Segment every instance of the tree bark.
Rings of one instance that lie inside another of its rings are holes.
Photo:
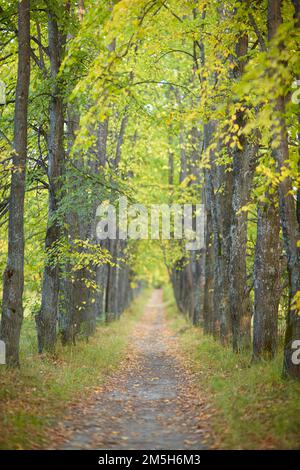
[[[212,199],[211,186],[209,182],[209,176],[210,168],[205,171],[204,195],[205,194],[204,200],[206,215],[205,246],[205,269],[204,302],[203,312],[204,318],[204,323],[203,325],[205,334],[212,334],[216,335],[217,323],[214,307],[214,265],[215,261],[214,257],[213,234],[213,224]],[[204,125],[204,149],[207,149],[210,145],[215,126],[215,122],[210,122]]]
[[[252,313],[251,309],[250,294],[247,284],[246,252],[247,248],[247,211],[240,211],[249,201],[251,190],[253,177],[256,164],[257,144],[248,141],[245,137],[240,136],[240,144],[243,149],[238,149],[233,152],[233,184],[232,207],[232,215],[230,239],[230,261],[229,265],[230,293],[230,302],[232,329],[232,344],[234,352],[238,352],[243,349],[249,349],[251,345],[251,319]],[[248,49],[248,39],[247,35],[243,35],[238,41],[236,49],[238,61],[235,71],[235,76],[237,79],[242,75],[244,66],[244,58]],[[242,112],[238,112],[236,122],[241,129],[244,125],[244,116]]]
[[[3,297],[1,327],[0,337],[6,343],[6,362],[8,366],[19,367],[19,349],[20,335],[23,318],[24,263],[24,208],[27,152],[27,129],[28,99],[30,79],[30,0],[20,0],[18,4],[18,71],[16,91],[14,126],[14,136],[13,169],[11,177],[9,209],[8,244],[8,258],[3,280]]]
[[[219,202],[220,208],[219,212],[220,214],[219,219],[220,217],[221,254],[219,262],[220,264],[220,303],[219,307],[220,329],[220,339],[222,344],[228,344],[231,338],[231,333],[232,329],[231,326],[230,303],[230,282],[229,277],[230,255],[230,241],[231,219],[232,188],[233,176],[232,172],[223,167],[220,171],[223,173],[221,181],[225,190],[219,196],[220,200]]]
[[[210,173],[208,177],[208,181],[210,185],[212,210],[214,259],[215,260],[214,269],[214,312],[219,326],[216,334],[220,339],[222,344],[228,344],[231,336],[230,296],[229,295],[230,289],[229,274],[230,252],[230,239],[232,200],[233,175],[231,171],[225,171],[229,169],[223,165],[215,163],[212,158]]]
[[[117,303],[118,289],[117,290],[118,273],[117,272],[119,268],[115,265],[118,261],[119,251],[119,240],[110,240],[109,246],[109,250],[111,254],[114,265],[109,265],[106,295],[106,321],[109,322],[115,320],[117,317]]]
[[[272,359],[277,350],[278,311],[280,296],[280,250],[279,229],[280,227],[278,210],[275,204],[274,196],[267,195],[270,201],[259,204],[258,211],[257,234],[254,270],[254,294],[255,298],[254,307],[253,338],[253,360],[263,359]]]
[[[80,319],[80,313],[78,310],[79,293],[81,284],[77,272],[72,273],[72,262],[68,261],[63,272],[61,274],[59,318],[59,331],[62,343],[64,345],[72,343],[75,344],[76,339],[76,335],[79,331]],[[76,136],[76,131],[79,129],[80,115],[69,106],[67,113],[67,134],[68,138],[67,153],[67,160],[71,158],[71,154],[74,144]],[[71,248],[75,250],[74,240],[79,237],[79,223],[77,211],[72,207],[65,215],[65,220],[67,228],[66,231]],[[72,182],[70,191],[76,191],[77,185],[73,174],[66,164],[66,178]],[[78,170],[80,167],[80,163],[74,160],[74,165]]]
[[[300,289],[300,251],[297,245],[300,235],[299,224],[297,218],[296,205],[293,196],[293,188],[291,178],[287,177],[279,183],[279,194],[280,216],[284,242],[287,258],[289,281],[289,301],[285,339],[283,371],[284,376],[294,377],[300,380],[300,365],[293,362],[294,342],[300,339],[300,317],[297,311],[292,308],[292,301],[295,295]],[[279,146],[274,151],[278,172],[280,173],[289,157],[288,138],[285,119],[285,100],[283,94],[276,99],[274,107],[280,129],[278,133],[274,131],[274,138],[279,137]],[[277,31],[282,22],[281,7],[282,2],[279,0],[268,0],[268,38],[270,42],[277,33]],[[300,11],[296,9],[296,13]]]
[[[55,218],[59,202],[59,194],[64,161],[64,112],[63,99],[60,93],[57,77],[60,68],[62,51],[62,43],[58,28],[57,18],[53,11],[48,11],[48,34],[51,78],[53,82],[50,101],[50,128],[48,142],[48,163],[49,193],[48,224],[45,242],[45,248],[48,253],[55,248],[56,244],[59,240],[61,233],[59,223]],[[36,316],[36,320],[38,336],[38,346],[39,352],[47,351],[51,352],[55,349],[57,333],[57,324],[59,293],[59,266],[57,260],[53,259],[45,264],[42,289],[42,300],[40,313]]]

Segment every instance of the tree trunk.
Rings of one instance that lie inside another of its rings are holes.
[[[232,329],[231,326],[230,301],[230,282],[229,277],[230,255],[230,240],[232,199],[233,175],[231,171],[226,171],[228,168],[221,167],[222,176],[220,181],[222,182],[224,189],[218,196],[220,226],[219,232],[221,240],[220,241],[221,255],[219,260],[220,268],[220,283],[219,281],[220,297],[219,313],[220,323],[220,335],[221,343],[225,345],[229,343],[231,336]]]
[[[232,332],[233,349],[236,353],[241,350],[250,348],[251,342],[251,319],[252,313],[251,309],[250,294],[247,283],[247,269],[246,265],[247,243],[247,212],[243,211],[241,213],[241,208],[249,203],[253,174],[255,165],[256,149],[252,144],[245,143],[245,149],[234,156],[234,168],[233,172],[234,182],[232,210],[233,219],[231,225],[230,266],[230,300],[231,310]]]
[[[221,259],[221,237],[219,233],[219,215],[216,200],[216,188],[217,184],[216,180],[217,168],[211,151],[210,153],[210,168],[206,175],[207,189],[209,194],[212,231],[212,236],[213,258],[214,260],[213,269],[213,328],[212,333],[215,339],[219,338],[220,332],[220,323],[219,308],[221,300],[220,298],[221,276],[222,278],[220,261]]]
[[[190,309],[191,307],[190,315],[192,323],[195,325],[199,324],[201,316],[203,316],[203,297],[200,285],[204,267],[204,249],[199,249],[190,252],[189,256],[190,260],[189,262],[191,281],[192,286],[190,292]],[[198,127],[194,125],[190,131],[188,141],[190,144],[191,149],[188,161],[188,167],[189,175],[194,176],[190,184],[190,185],[195,187],[194,195],[196,196],[196,199],[200,204],[201,200],[201,196],[200,185],[202,184],[201,171],[199,165],[201,158],[201,154],[203,146],[203,138],[204,140],[203,132],[200,132]],[[195,222],[195,218],[196,216],[195,209],[193,209],[193,222]],[[196,223],[195,223],[194,230],[196,230]]]
[[[260,203],[258,210],[257,235],[255,256],[254,275],[254,293],[255,297],[254,310],[253,352],[253,359],[256,360],[261,358],[270,359],[274,357],[277,347],[278,311],[280,296],[280,262],[279,217],[278,210],[275,205],[274,196],[267,195],[271,202]]]
[[[48,142],[48,175],[50,188],[49,193],[48,224],[45,243],[45,247],[47,252],[54,249],[60,237],[60,228],[59,223],[55,218],[56,213],[58,206],[62,172],[64,161],[64,147],[63,143],[64,131],[64,111],[63,102],[57,81],[57,77],[61,63],[62,45],[56,17],[53,11],[49,11],[48,16],[48,34],[50,59],[51,77],[53,81],[50,103],[50,128]],[[51,262],[47,261],[44,270],[42,290],[42,300],[40,313],[37,315],[36,320],[38,336],[38,348],[40,353],[44,351],[53,351],[55,348],[57,332],[56,330],[58,310],[59,292],[59,266],[57,260],[51,258]]]
[[[78,297],[80,283],[77,272],[72,273],[72,263],[68,261],[63,272],[61,273],[60,290],[59,323],[59,331],[63,345],[72,343],[75,344],[75,339],[80,322],[80,314],[76,300]],[[71,154],[79,125],[80,118],[78,113],[69,106],[67,113],[67,134],[68,138],[67,155],[67,160],[71,158]],[[65,220],[67,228],[66,232],[72,249],[76,249],[74,245],[74,240],[79,237],[79,226],[78,215],[73,207],[65,215]],[[77,186],[74,176],[71,171],[68,174],[68,165],[66,171],[66,178],[72,182],[70,191],[75,190],[76,192]],[[79,169],[80,165],[77,160],[73,162],[74,166]]]
[[[293,355],[295,348],[296,341],[300,341],[300,317],[297,311],[292,309],[292,301],[297,292],[300,290],[300,255],[297,243],[300,237],[295,201],[292,192],[293,188],[291,178],[287,177],[279,183],[279,194],[280,216],[284,242],[287,258],[289,281],[289,303],[285,339],[283,372],[284,376],[294,377],[300,380],[300,365],[293,362]],[[274,131],[274,140],[279,137],[279,146],[274,151],[278,173],[285,167],[285,162],[289,160],[288,138],[285,120],[285,101],[284,96],[279,96],[276,100],[274,112],[275,111],[277,117],[280,131],[278,136]],[[268,38],[270,42],[277,33],[278,28],[282,22],[281,7],[281,0],[268,0]],[[296,13],[300,11],[296,9]]]
[[[213,221],[214,255],[215,262],[214,277],[214,312],[219,326],[216,335],[219,336],[222,344],[228,344],[231,336],[230,296],[229,295],[230,290],[229,275],[230,251],[230,239],[232,198],[232,190],[233,176],[231,171],[226,171],[228,168],[213,161],[211,163],[210,174],[208,178],[211,189],[212,217]],[[222,191],[218,190],[222,187]]]
[[[109,265],[109,269],[107,286],[106,295],[106,321],[110,322],[117,318],[117,298],[118,294],[117,283],[118,274],[117,271],[119,268],[115,264],[117,263],[119,248],[119,240],[110,240],[109,246],[109,250],[111,254],[114,265],[113,266]]]
[[[210,180],[210,169],[205,170],[204,179],[205,179],[204,186],[204,200],[206,215],[205,246],[205,275],[203,317],[204,315],[204,333],[216,335],[217,323],[216,313],[214,309],[214,276],[215,256],[213,229],[212,186]],[[215,122],[210,122],[204,125],[204,149],[208,148],[211,142],[215,127]]]
[[[233,184],[232,207],[232,215],[230,239],[230,262],[229,266],[230,280],[230,300],[232,331],[232,340],[233,350],[238,353],[240,350],[250,348],[251,344],[251,318],[252,314],[251,310],[250,293],[247,284],[246,251],[247,249],[247,212],[241,210],[249,201],[256,162],[257,145],[248,141],[245,137],[241,136],[240,139],[241,150],[236,149],[233,153]],[[244,58],[248,48],[248,38],[244,34],[238,41],[236,50],[239,61],[235,70],[235,76],[237,79],[243,74]],[[238,112],[236,122],[241,129],[244,125],[244,116],[242,112]]]
[[[214,278],[214,255],[212,230],[211,215],[210,210],[208,205],[206,205],[207,217],[205,242],[206,246],[205,259],[205,275],[204,298],[204,326],[203,324],[205,334],[213,334],[215,330],[215,325],[214,306],[213,302]]]
[[[20,335],[23,318],[24,261],[24,208],[27,150],[27,128],[28,98],[30,79],[30,0],[21,0],[18,4],[18,73],[16,91],[14,126],[14,137],[13,168],[11,179],[9,210],[8,245],[8,258],[3,280],[3,300],[0,338],[6,343],[6,362],[8,366],[19,366],[19,347]]]

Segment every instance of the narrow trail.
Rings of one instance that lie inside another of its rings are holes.
[[[64,437],[64,443],[55,448],[63,449],[191,449],[205,449],[201,417],[201,409],[204,405],[196,399],[191,386],[189,374],[185,371],[176,356],[176,338],[167,326],[161,290],[155,290],[134,332],[128,354],[121,367],[109,380],[107,384],[95,392],[84,408],[73,409],[64,422],[60,423],[57,432]]]

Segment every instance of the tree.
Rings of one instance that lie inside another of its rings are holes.
[[[8,366],[19,366],[19,349],[20,335],[23,318],[24,261],[24,208],[26,173],[27,143],[27,132],[28,99],[30,80],[30,0],[20,0],[18,4],[18,71],[16,93],[14,123],[14,134],[12,162],[13,165],[10,188],[9,213],[8,254],[7,265],[4,273],[3,284],[3,300],[0,338],[6,343],[6,359]]]
[[[64,35],[60,34],[57,12],[50,8],[48,11],[48,33],[50,64],[50,73],[52,82],[49,115],[48,158],[49,197],[48,220],[48,224],[45,242],[45,248],[50,258],[46,262],[44,270],[41,308],[39,313],[36,317],[37,330],[38,334],[38,346],[39,352],[48,351],[54,351],[56,342],[59,295],[59,264],[57,259],[55,259],[55,254],[61,233],[59,222],[56,218],[60,194],[61,180],[63,174],[64,160],[64,106],[62,92],[59,86],[58,78],[62,57],[63,48],[65,40]]]
[[[250,348],[251,342],[251,309],[249,293],[247,282],[246,251],[247,247],[247,212],[242,209],[248,204],[252,185],[253,176],[256,164],[257,150],[257,143],[251,141],[241,134],[239,141],[239,147],[234,150],[233,155],[233,184],[232,207],[231,235],[230,254],[230,298],[231,310],[233,350],[237,352],[245,348]],[[235,73],[237,79],[241,78],[245,65],[245,60],[248,50],[248,35],[244,33],[238,40],[236,47],[237,62]],[[236,125],[241,129],[246,125],[244,111],[238,111],[236,115]]]
[[[254,277],[254,293],[255,297],[254,308],[253,335],[253,354],[254,360],[262,358],[269,359],[273,358],[277,352],[278,320],[278,310],[281,290],[280,265],[279,215],[275,202],[275,194],[269,196],[265,203],[259,203],[258,210],[257,235],[255,256]]]
[[[293,309],[292,302],[300,288],[300,251],[297,244],[300,238],[299,225],[297,218],[296,206],[293,194],[291,177],[286,176],[279,182],[279,199],[281,224],[287,258],[289,281],[289,306],[287,314],[287,322],[285,338],[284,357],[284,364],[283,369],[284,375],[300,378],[300,368],[298,364],[293,363],[292,359],[294,351],[293,342],[300,339],[300,317],[297,310]],[[277,172],[282,173],[289,158],[289,153],[288,138],[285,117],[285,97],[281,93],[274,102],[274,113],[276,117],[277,125],[273,132],[274,138],[278,139],[278,145],[274,150],[274,154],[277,165]],[[282,0],[269,0],[268,5],[268,38],[271,45],[276,39],[282,20],[281,8],[282,4]],[[280,42],[277,50],[281,50]]]

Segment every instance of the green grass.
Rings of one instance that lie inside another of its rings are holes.
[[[26,319],[23,326],[21,344],[21,370],[7,370],[4,366],[0,366],[0,449],[29,449],[47,445],[47,429],[63,416],[67,405],[72,401],[86,397],[93,387],[104,382],[106,377],[117,368],[125,354],[131,333],[143,310],[148,293],[144,292],[122,316],[120,320],[109,324],[99,324],[96,335],[87,342],[83,341],[78,342],[76,346],[63,347],[59,345],[55,357],[44,356],[40,357],[36,351],[36,336],[33,320]]]
[[[179,314],[168,289],[164,296],[169,300],[168,315],[172,329],[177,332],[182,350],[193,372],[197,374],[197,383],[202,394],[215,410],[211,419],[211,425],[218,447],[226,449],[300,449],[300,386],[299,382],[283,380],[281,375],[282,367],[282,352],[273,361],[251,364],[250,354],[235,355],[230,348],[225,348],[212,338],[205,336],[200,328],[196,328],[190,325],[183,316]]]

